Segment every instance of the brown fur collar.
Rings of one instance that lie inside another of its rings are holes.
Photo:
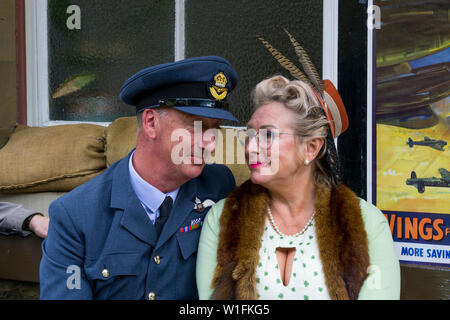
[[[342,184],[335,188],[316,188],[316,230],[320,255],[326,284],[332,299],[357,299],[359,291],[367,275],[367,269],[369,265],[368,242],[359,205],[359,200],[353,192]],[[216,267],[212,285],[215,290],[212,299],[242,299],[246,300],[257,299],[256,280],[256,270],[259,259],[259,253],[269,202],[269,196],[266,189],[247,181],[229,195],[226,201],[220,221],[221,227],[217,256],[218,263]]]

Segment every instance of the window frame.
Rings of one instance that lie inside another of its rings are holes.
[[[35,0],[33,1],[25,1],[26,41],[26,77],[27,125],[45,127],[59,125],[81,123],[90,123],[99,125],[108,126],[111,122],[70,121],[54,120],[50,120],[49,109],[48,70],[48,61],[47,10],[48,0]],[[338,30],[339,8],[339,0],[323,0],[323,52],[322,71],[324,79],[330,79],[338,88]],[[174,61],[185,59],[185,0],[174,0],[175,4],[175,20]]]
[[[374,39],[375,41],[375,29],[367,28],[367,100],[366,141],[366,193],[368,202],[376,205],[376,189],[373,185],[373,181],[377,181],[373,175],[376,173],[376,149],[376,142],[374,145],[374,136],[376,132],[376,123],[373,121],[375,117],[374,113],[376,108],[374,108],[375,102],[374,85],[376,82],[376,56]],[[371,0],[368,0],[368,10],[373,7],[375,1]]]

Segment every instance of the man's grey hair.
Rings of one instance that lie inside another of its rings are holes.
[[[138,133],[140,129],[142,124],[142,116],[143,112],[140,112],[136,115],[137,119],[137,129]],[[164,117],[168,112],[168,108],[156,108],[153,110],[155,110],[159,113],[160,117]]]

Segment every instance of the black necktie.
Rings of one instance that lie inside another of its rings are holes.
[[[160,234],[163,227],[167,220],[172,208],[172,204],[173,202],[171,197],[167,196],[159,208],[160,214],[158,218],[156,219],[155,223],[155,227],[158,238]]]

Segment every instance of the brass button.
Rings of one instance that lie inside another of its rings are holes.
[[[109,270],[105,268],[105,269],[102,270],[102,276],[105,278],[109,277]]]
[[[157,295],[153,292],[150,292],[148,295],[148,299],[151,300],[155,300],[156,296]]]
[[[161,260],[159,256],[155,256],[154,258],[154,262],[159,265],[161,262]]]

